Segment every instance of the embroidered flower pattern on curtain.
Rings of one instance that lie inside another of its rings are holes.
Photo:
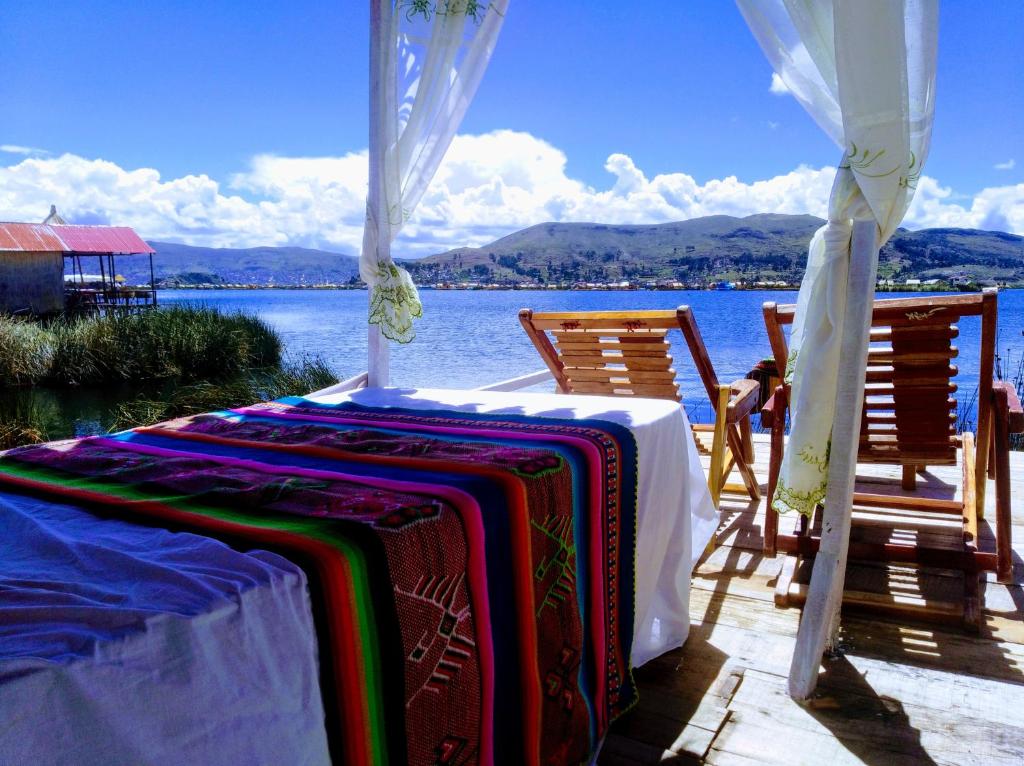
[[[406,18],[411,19],[418,15],[429,21],[433,15],[464,15],[478,22],[487,11],[491,9],[491,4],[482,2],[478,0],[403,0],[398,7],[406,13]]]

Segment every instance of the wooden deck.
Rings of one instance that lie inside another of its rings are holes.
[[[774,589],[783,558],[767,559],[760,554],[765,502],[754,505],[744,496],[724,495],[718,546],[695,571],[691,600],[692,630],[687,645],[636,670],[640,704],[613,726],[598,762],[610,766],[653,763],[885,765],[935,764],[996,766],[1024,764],[1024,506],[1024,453],[1012,453],[1015,585],[998,585],[991,574],[985,585],[985,624],[980,635],[969,635],[959,627],[844,613],[842,637],[845,653],[826,661],[815,699],[805,707],[792,701],[785,690],[800,611],[775,607]],[[858,571],[857,578],[912,604],[926,598],[954,597],[963,583],[949,572],[901,566],[887,571]],[[959,483],[959,468],[931,469],[919,492],[948,498]],[[878,466],[863,475],[865,488],[873,492],[899,489],[898,470]],[[765,487],[768,447],[766,437],[757,437],[757,474]],[[985,525],[993,520],[993,488],[990,480]]]

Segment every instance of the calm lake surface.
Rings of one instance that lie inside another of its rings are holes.
[[[797,292],[793,291],[469,291],[421,290],[425,316],[416,323],[417,339],[407,346],[392,346],[392,383],[399,386],[473,388],[543,369],[544,365],[518,322],[518,311],[524,307],[536,310],[617,310],[674,308],[682,304],[691,305],[718,375],[724,382],[745,376],[756,362],[771,355],[760,310],[763,302],[793,303]],[[290,290],[161,291],[159,298],[164,305],[175,302],[210,304],[224,310],[242,310],[259,315],[281,333],[290,357],[321,356],[343,379],[366,369],[366,295],[365,291]],[[1024,346],[1024,290],[1010,290],[999,294],[999,353],[1015,371]],[[707,420],[707,400],[681,337],[675,338],[675,365],[691,418]],[[977,370],[980,335],[980,320],[971,317],[960,322],[958,367],[966,373]],[[962,374],[960,378],[961,392],[969,394],[978,381]],[[886,292],[880,298],[910,296]],[[538,390],[551,390],[549,383]]]

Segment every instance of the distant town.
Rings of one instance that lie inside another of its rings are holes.
[[[808,242],[822,221],[812,216],[766,214],[743,217],[713,216],[657,225],[620,225],[589,223],[544,223],[516,232],[479,247],[464,247],[419,258],[403,257],[401,241],[394,250],[399,262],[422,288],[448,290],[737,290],[792,289],[799,285],[804,272]],[[1024,287],[1024,237],[1003,232],[962,229],[899,230],[879,253],[878,289],[895,291],[975,290],[987,286]],[[214,249],[150,241],[154,249],[158,288],[282,288],[359,289],[358,262],[354,256],[302,248]]]
[[[703,284],[653,280],[641,281],[616,281],[618,282],[508,283],[465,281],[418,284],[418,289],[455,290],[588,290],[598,291],[653,290],[665,291],[678,290],[796,290],[800,284],[781,280],[748,282],[742,281],[720,281]],[[876,283],[878,291],[906,292],[929,291],[975,291],[988,287],[1012,287],[1016,285],[1002,284],[995,280],[974,281],[966,277],[960,279],[948,280],[911,278],[904,281],[883,278]],[[358,281],[342,283],[303,283],[293,284],[279,283],[257,284],[210,282],[184,283],[177,281],[157,284],[158,289],[223,290],[297,289],[320,290],[364,290],[366,285]]]
[[[395,257],[422,289],[453,290],[781,290],[798,288],[804,272],[808,242],[822,221],[814,216],[766,214],[743,217],[713,216],[657,225],[620,225],[589,223],[547,223],[529,227],[479,247],[463,247],[419,258],[408,257],[398,242]],[[214,248],[142,239],[133,233],[131,243],[119,241],[130,229],[108,226],[112,244],[87,241],[94,227],[71,227],[53,209],[44,224],[0,224],[35,253],[0,265],[11,273],[1,282],[9,287],[11,311],[31,293],[43,291],[31,301],[54,306],[66,288],[82,306],[105,302],[145,305],[154,299],[154,290],[197,289],[363,289],[355,255],[301,247]],[[1024,287],[1024,237],[1003,232],[962,229],[899,230],[880,251],[877,288],[881,291],[972,291],[987,287]],[[40,226],[50,226],[54,241],[41,251],[30,235]]]

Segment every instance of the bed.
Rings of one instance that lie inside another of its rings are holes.
[[[585,761],[592,757],[611,721],[636,703],[630,668],[684,643],[688,629],[689,572],[717,524],[684,412],[673,402],[538,394],[404,389],[367,389],[347,394],[288,400],[185,419],[109,437],[17,450],[0,461],[0,491],[87,510],[91,516],[169,528],[176,534],[215,536],[234,555],[299,566],[310,577],[306,624],[312,624],[318,639],[277,641],[293,661],[317,661],[323,708],[307,707],[301,731],[320,726],[334,762],[540,763]],[[213,655],[209,671],[234,678],[252,677],[249,667]],[[166,692],[160,670],[173,660],[155,653],[151,689]],[[253,739],[245,761],[279,763]]]

